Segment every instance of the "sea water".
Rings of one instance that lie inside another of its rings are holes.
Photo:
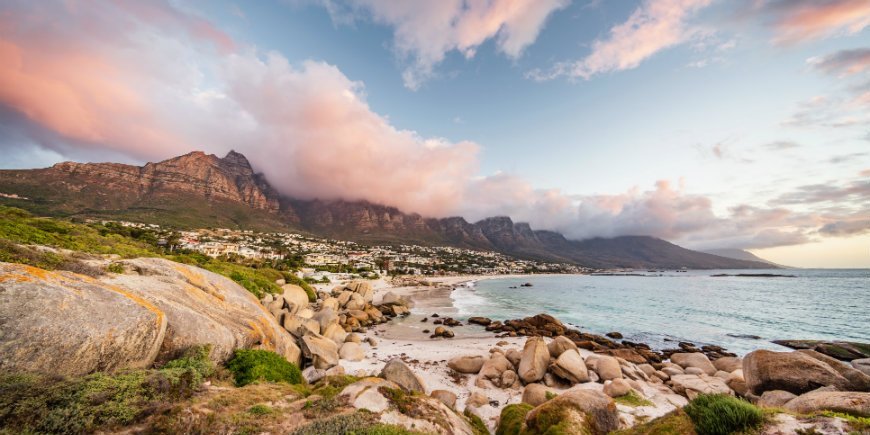
[[[759,348],[785,349],[769,341],[780,339],[819,339],[870,342],[870,269],[838,270],[778,270],[658,272],[642,272],[640,276],[544,275],[530,277],[483,279],[458,288],[451,296],[460,317],[481,316],[502,320],[520,318],[540,313],[547,313],[580,330],[600,334],[618,330],[628,340],[646,343],[658,349],[677,347],[677,341],[720,345],[733,352],[743,354]],[[795,277],[770,277],[712,276],[719,274],[756,274],[761,273],[793,275]],[[522,283],[531,283],[532,287],[521,287]]]

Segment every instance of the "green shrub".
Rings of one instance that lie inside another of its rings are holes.
[[[233,373],[237,386],[243,386],[259,380],[274,382],[285,382],[293,384],[302,384],[302,376],[298,367],[281,356],[273,352],[264,350],[253,350],[238,349],[231,360],[227,364],[227,368]]]
[[[522,433],[523,426],[526,416],[534,407],[526,403],[521,403],[517,404],[511,404],[502,409],[498,426],[496,430],[496,435],[518,435]]]
[[[267,415],[273,413],[274,411],[270,406],[263,404],[259,404],[249,407],[248,412],[254,415]]]
[[[699,435],[724,435],[747,430],[759,426],[763,421],[763,414],[761,410],[748,402],[734,397],[722,394],[711,395],[702,394],[690,402],[684,409],[685,413],[689,416]]]
[[[210,377],[215,373],[215,368],[214,364],[209,357],[211,350],[211,345],[203,345],[201,346],[193,346],[186,351],[182,357],[169,362],[163,367],[163,371],[168,373],[171,371],[178,373],[189,371],[195,384],[198,385],[206,378]]]
[[[680,409],[645,423],[639,424],[631,428],[614,432],[612,435],[697,435],[692,422],[686,414]]]
[[[124,273],[125,271],[124,266],[120,263],[112,263],[107,266],[107,271],[111,273],[120,274]]]

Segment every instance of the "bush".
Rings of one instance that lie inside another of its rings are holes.
[[[179,373],[188,371],[192,374],[194,383],[198,385],[206,378],[211,377],[215,371],[214,363],[210,360],[211,345],[203,345],[201,346],[193,346],[186,351],[182,357],[168,362],[163,368],[164,371],[175,371]]]
[[[763,413],[759,408],[743,400],[723,394],[710,395],[702,394],[690,402],[684,409],[685,413],[689,416],[699,435],[725,435],[742,431],[759,426],[763,421]]]
[[[463,414],[468,420],[471,426],[474,435],[489,435],[489,431],[487,427],[481,418],[477,415],[472,412],[468,409],[466,409]]]
[[[243,386],[259,380],[274,382],[284,382],[294,384],[302,384],[302,376],[298,367],[281,356],[273,352],[264,350],[252,350],[238,349],[231,360],[227,364],[227,368],[233,373],[237,386]]]
[[[515,404],[509,405],[502,409],[498,426],[496,430],[496,435],[517,435],[521,434],[526,415],[531,411],[534,407],[526,403]]]
[[[271,414],[275,411],[269,406],[264,404],[258,404],[249,408],[248,411],[251,414],[260,416],[265,415]]]

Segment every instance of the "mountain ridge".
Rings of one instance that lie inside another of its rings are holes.
[[[365,243],[410,243],[428,245],[446,245],[464,248],[495,251],[521,258],[570,263],[597,268],[770,268],[770,264],[735,259],[689,250],[657,238],[646,236],[627,236],[571,241],[558,232],[532,229],[528,223],[514,222],[509,216],[494,216],[472,223],[461,217],[429,218],[416,213],[405,213],[395,207],[362,201],[326,200],[303,200],[280,195],[261,174],[255,172],[244,155],[232,151],[222,158],[198,150],[177,157],[140,166],[111,163],[85,163],[63,162],[48,168],[24,170],[0,170],[0,193],[15,194],[28,199],[2,197],[0,201],[44,214],[142,220],[190,227],[221,226],[269,230],[299,230],[323,237],[353,240]]]

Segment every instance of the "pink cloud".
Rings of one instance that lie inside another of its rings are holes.
[[[686,20],[699,10],[709,5],[712,0],[647,0],[636,9],[626,21],[611,28],[607,37],[593,41],[591,53],[584,58],[576,61],[558,63],[549,71],[535,70],[529,73],[530,77],[537,80],[547,80],[559,77],[582,78],[587,80],[596,75],[609,72],[633,69],[658,52],[685,42],[692,37],[695,30],[686,24]]]
[[[526,47],[534,42],[551,14],[569,4],[571,0],[498,0],[480,1],[448,0],[424,2],[398,2],[386,0],[355,0],[346,8],[331,0],[321,0],[335,19],[340,22],[353,20],[356,16],[367,15],[377,22],[391,26],[394,30],[394,47],[399,56],[411,61],[402,74],[406,87],[416,89],[435,75],[435,68],[449,52],[456,51],[468,58],[473,57],[478,47],[489,39],[495,38],[497,49],[512,59],[518,58]]]
[[[769,16],[777,33],[775,41],[786,44],[825,37],[838,34],[855,34],[861,31],[870,24],[870,3],[865,0],[773,0],[759,3],[761,11]]]

